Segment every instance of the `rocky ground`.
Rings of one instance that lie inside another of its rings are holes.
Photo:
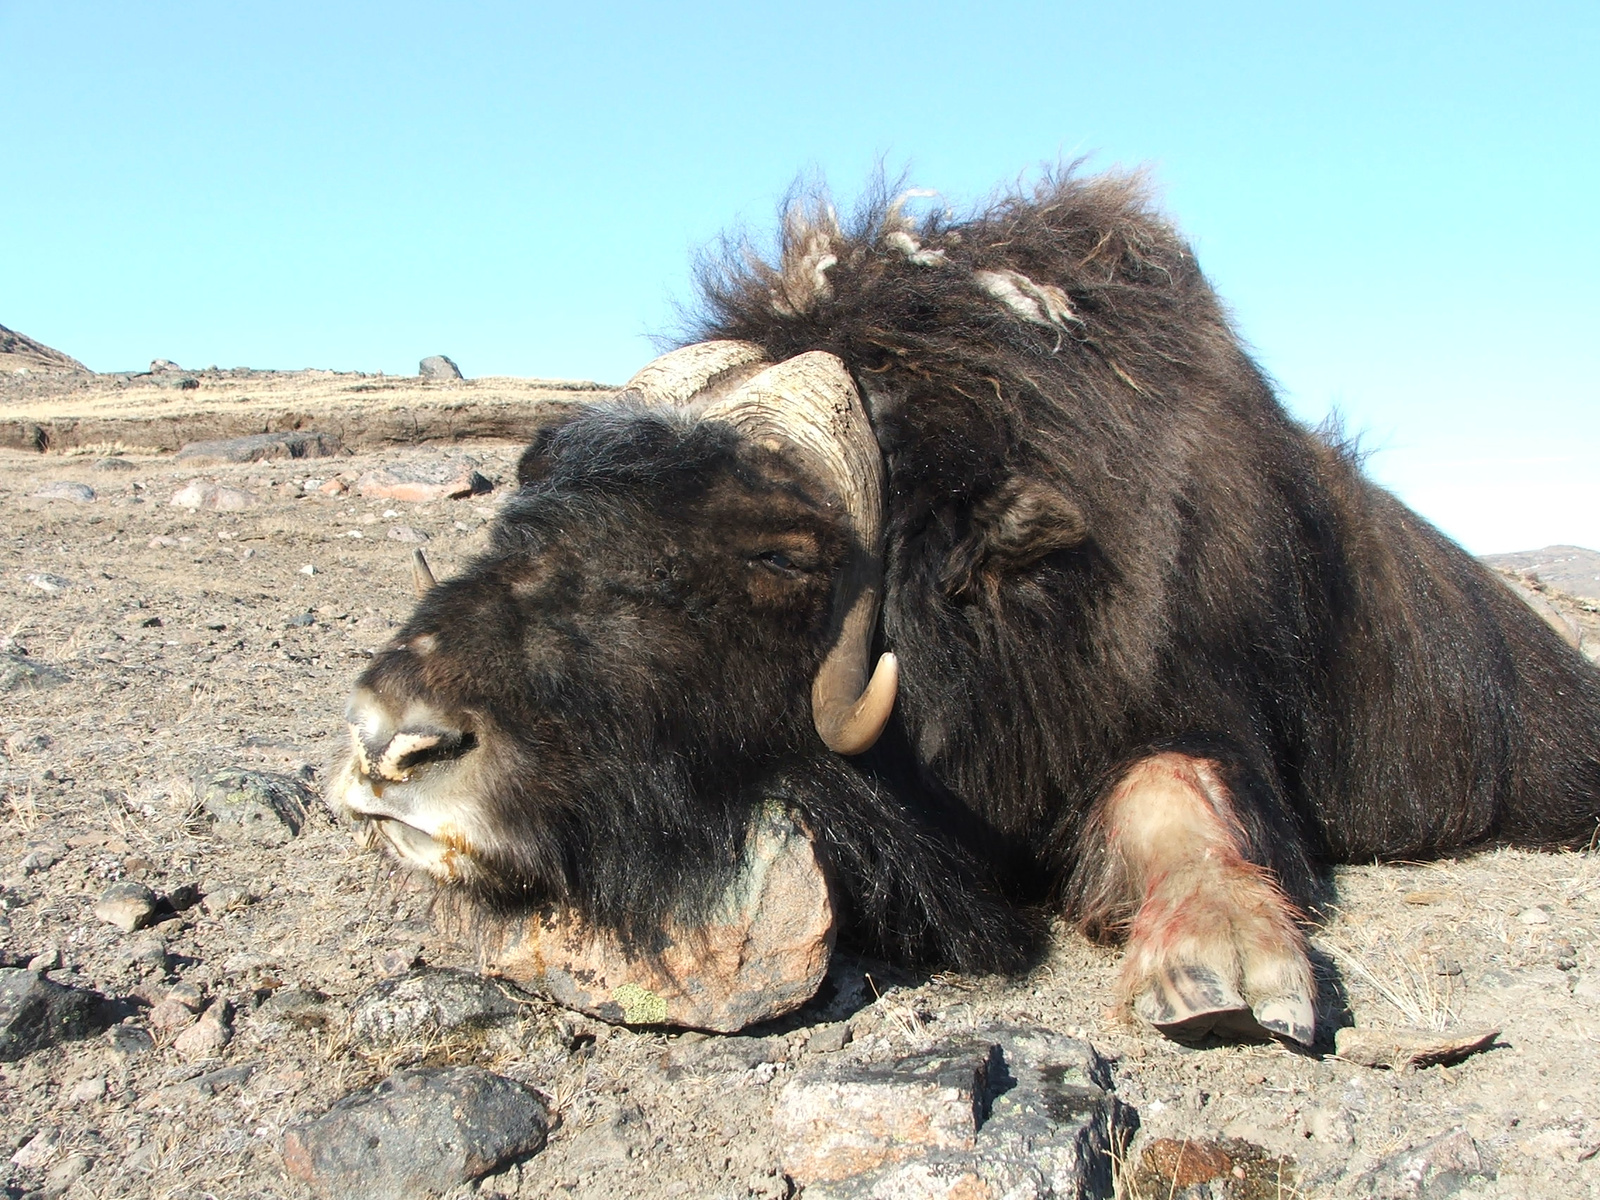
[[[1058,1183],[1127,1196],[1600,1196],[1600,861],[1590,854],[1492,850],[1455,861],[1343,868],[1313,939],[1323,971],[1325,1023],[1313,1054],[1273,1045],[1183,1049],[1131,1023],[1112,1004],[1117,955],[1063,932],[1035,970],[1019,979],[913,975],[841,956],[816,1003],[776,1025],[737,1039],[613,1027],[449,969],[473,966],[465,951],[432,931],[428,894],[360,848],[317,802],[318,780],[342,739],[341,701],[353,675],[410,607],[409,550],[422,545],[442,577],[474,551],[516,459],[512,442],[234,464],[162,455],[0,453],[0,968],[0,1016],[34,1006],[0,1038],[0,1182],[8,1195],[174,1198],[472,1194],[529,1197],[1046,1196],[1043,1164],[1105,1146],[1111,1127],[1126,1132],[1103,1176],[1061,1165]],[[826,1179],[827,1120],[860,1100],[879,1127],[849,1151],[880,1173],[855,1182]],[[1404,1066],[1406,1038],[1492,1031],[1489,1047],[1449,1065]],[[345,490],[381,468],[467,493],[456,499],[400,499]],[[1600,646],[1598,607],[1546,586],[1541,595]],[[1340,1025],[1373,1032],[1378,1048],[1338,1043]],[[431,1182],[403,1179],[407,1162],[437,1171]]]

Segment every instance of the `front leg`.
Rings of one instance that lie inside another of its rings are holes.
[[[1096,878],[1077,881],[1087,927],[1126,927],[1127,947],[1120,983],[1121,995],[1137,1015],[1176,1040],[1196,1040],[1210,1034],[1249,1039],[1273,1035],[1309,1046],[1314,1039],[1315,987],[1298,913],[1267,870],[1246,858],[1247,839],[1230,792],[1215,763],[1190,755],[1165,751],[1137,762],[1104,796],[1091,815],[1085,835],[1101,842],[1083,861]],[[1116,918],[1132,911],[1131,925]]]

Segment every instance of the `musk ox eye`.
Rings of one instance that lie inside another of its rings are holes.
[[[785,574],[797,574],[800,569],[787,553],[777,550],[771,550],[757,554],[752,561],[769,569]]]

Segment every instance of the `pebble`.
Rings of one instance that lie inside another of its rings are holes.
[[[813,1031],[806,1045],[807,1052],[820,1054],[833,1053],[843,1049],[853,1039],[853,1029],[847,1021],[821,1027]]]
[[[46,500],[60,500],[81,503],[93,502],[97,497],[93,488],[85,484],[68,481],[55,481],[45,485],[32,494],[32,498]]]
[[[36,843],[29,846],[27,851],[19,862],[18,867],[24,875],[45,871],[54,866],[65,854],[65,849],[61,846],[48,843]]]
[[[132,471],[136,469],[136,465],[128,460],[118,457],[99,458],[92,464],[91,469],[97,471],[114,473]]]
[[[248,889],[237,884],[218,884],[207,889],[200,903],[202,908],[208,915],[219,916],[225,913],[242,910],[251,903],[252,897]]]
[[[118,960],[136,970],[147,972],[165,972],[168,965],[168,952],[166,942],[162,937],[152,934],[134,939],[124,946]]]
[[[107,1040],[114,1055],[123,1060],[133,1059],[154,1050],[155,1046],[154,1038],[147,1030],[131,1024],[118,1024],[107,1031]]]
[[[126,880],[109,885],[94,908],[95,915],[101,920],[130,933],[145,926],[157,910],[157,899],[154,892],[142,883]]]
[[[462,970],[422,967],[374,985],[354,1003],[349,1031],[355,1040],[371,1044],[389,1044],[465,1030],[482,1028],[519,1015],[523,1007],[508,996],[505,986]]]
[[[373,1088],[348,1096],[321,1118],[289,1130],[283,1142],[283,1160],[288,1173],[325,1195],[347,1200],[390,1200],[394,1197],[434,1197],[543,1148],[550,1120],[549,1112],[530,1088],[474,1066],[401,1070]]]
[[[304,1029],[329,1027],[333,1022],[335,1014],[325,995],[315,989],[295,987],[287,987],[275,991],[257,1007],[253,1014],[254,1021],[263,1026],[281,1024]]]
[[[446,455],[431,459],[393,464],[377,468],[362,475],[356,483],[357,494],[368,499],[385,499],[417,503],[449,498],[457,499],[492,491],[493,484],[478,471],[479,461],[468,456]]]
[[[47,943],[41,950],[29,959],[26,969],[36,972],[44,972],[56,969],[61,965],[62,959],[60,948],[53,943]]]
[[[173,1044],[180,1054],[191,1060],[206,1058],[219,1053],[231,1040],[231,1005],[224,999],[216,1000],[195,1023],[176,1037]]]
[[[55,1155],[60,1138],[59,1130],[52,1128],[45,1128],[32,1136],[12,1155],[10,1161],[15,1165],[24,1169],[39,1169],[48,1164]]]
[[[150,1009],[147,1019],[154,1030],[166,1037],[172,1037],[196,1022],[197,1017],[193,1010],[179,1001],[169,997],[159,1002]]]
[[[50,573],[29,573],[24,576],[24,580],[32,586],[52,596],[60,594],[73,585],[69,579]]]
[[[446,355],[432,355],[419,361],[419,376],[424,379],[435,380],[461,380],[463,376],[457,364]]]
[[[101,1076],[90,1076],[79,1080],[69,1092],[69,1098],[76,1103],[92,1102],[103,1099],[107,1093],[107,1084],[105,1078]]]
[[[0,968],[0,1061],[13,1061],[43,1047],[84,1037],[104,1027],[106,1022],[104,997],[88,989],[65,986],[25,968]]]
[[[170,501],[171,505],[188,508],[192,511],[240,511],[258,504],[258,499],[252,492],[213,483],[195,480],[175,492]]]
[[[388,528],[388,539],[410,544],[427,542],[429,539],[427,535],[409,526],[399,525]]]
[[[177,452],[176,460],[194,465],[233,464],[290,458],[322,458],[340,454],[342,447],[338,437],[315,431],[286,431],[188,443]]]
[[[292,776],[235,768],[215,772],[203,785],[201,800],[204,811],[211,817],[214,833],[228,839],[272,847],[284,845],[299,833],[314,795],[304,782]]]
[[[180,1003],[192,1011],[197,1012],[204,1006],[204,993],[198,985],[185,981],[180,981],[169,989],[165,998]]]
[[[1539,907],[1530,907],[1522,911],[1518,918],[1521,923],[1528,925],[1545,925],[1551,922],[1551,914],[1546,909]]]
[[[76,1181],[88,1174],[95,1160],[85,1154],[72,1154],[51,1166],[45,1175],[45,1196],[56,1196],[69,1190]]]

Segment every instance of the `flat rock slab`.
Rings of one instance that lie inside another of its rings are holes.
[[[55,481],[45,485],[31,494],[31,498],[46,500],[62,500],[80,503],[92,502],[97,498],[94,489],[85,484],[68,481]]]
[[[475,938],[482,971],[507,977],[523,988],[571,1008],[613,1023],[678,1026],[730,1033],[792,1011],[814,996],[826,973],[834,941],[834,913],[827,883],[809,838],[784,812],[764,812],[747,840],[745,859],[713,918],[702,928],[664,930],[662,951],[655,958],[629,952],[612,933],[596,929],[571,912],[554,911],[513,920],[445,916],[447,932]]]
[[[887,1065],[831,1062],[804,1069],[780,1093],[773,1115],[786,1150],[783,1169],[804,1186],[808,1200],[1045,1200],[1057,1197],[1111,1197],[1112,1160],[1131,1134],[1131,1113],[1113,1096],[1108,1064],[1086,1043],[1048,1030],[1006,1026],[980,1031],[975,1040],[947,1042]]]
[[[355,1002],[350,1028],[352,1036],[360,1042],[379,1045],[485,1027],[516,1016],[521,1009],[516,1000],[507,995],[506,985],[466,972],[448,969],[420,968],[376,985]]]
[[[1403,1067],[1453,1063],[1488,1047],[1499,1033],[1498,1029],[1435,1031],[1415,1029],[1359,1028],[1346,1027],[1338,1030],[1335,1036],[1336,1052],[1340,1058],[1365,1066],[1398,1069]]]
[[[187,508],[193,511],[240,511],[257,505],[260,499],[254,494],[245,490],[198,480],[189,483],[175,493],[169,502],[174,506]]]
[[[368,472],[357,481],[356,490],[361,497],[419,503],[443,499],[457,499],[492,491],[493,483],[478,471],[479,461],[465,456],[446,456],[435,459],[381,467]]]
[[[287,1132],[282,1151],[287,1172],[323,1194],[349,1200],[437,1197],[508,1162],[531,1155],[543,1147],[550,1119],[548,1111],[531,1089],[478,1067],[412,1069],[398,1072],[375,1087],[346,1097],[320,1118]]]
[[[212,774],[202,785],[202,803],[219,835],[266,846],[282,846],[297,835],[304,821],[313,796],[312,790],[296,777],[241,769],[228,769]]]
[[[104,997],[85,989],[64,986],[25,968],[0,968],[0,1061],[14,1061],[38,1049],[64,1041],[80,1039],[105,1027],[107,1023]]]
[[[289,431],[264,433],[239,437],[191,442],[182,447],[176,455],[177,460],[197,465],[243,463],[281,459],[320,458],[338,455],[343,450],[340,440],[332,435],[315,431]]]

